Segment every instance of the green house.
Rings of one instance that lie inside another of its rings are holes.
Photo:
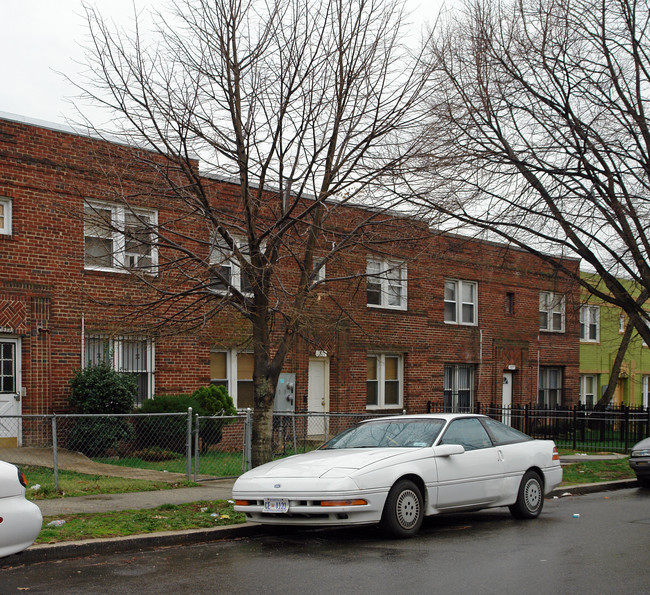
[[[623,338],[627,322],[627,317],[620,308],[604,303],[587,292],[583,292],[580,310],[580,402],[588,406],[595,404],[604,393],[610,380],[610,373]],[[615,391],[610,402],[612,406],[627,405],[633,407],[648,407],[650,388],[650,349],[642,340],[637,332],[633,331],[620,371]],[[633,285],[628,281],[622,280],[622,284]]]

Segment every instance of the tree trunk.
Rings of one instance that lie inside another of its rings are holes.
[[[251,457],[252,468],[256,467],[271,460],[272,456],[273,414],[273,401],[271,401],[271,407],[261,408],[256,407],[253,412],[253,421],[252,434],[254,438],[252,442]]]

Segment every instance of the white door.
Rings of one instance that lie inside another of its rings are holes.
[[[15,447],[20,445],[20,432],[21,424],[19,418],[3,417],[20,415],[21,411],[20,397],[21,393],[20,362],[20,344],[19,339],[9,338],[0,338],[0,447]]]
[[[314,358],[309,360],[308,387],[308,409],[309,413],[308,424],[308,435],[311,437],[317,437],[326,440],[328,437],[326,412],[328,411],[329,403],[329,360],[326,358]]]
[[[511,425],[512,392],[513,392],[513,372],[504,372],[503,375],[502,402],[502,421],[504,424]]]

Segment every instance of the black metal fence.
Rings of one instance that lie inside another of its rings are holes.
[[[558,447],[592,452],[601,451],[626,453],[638,441],[650,435],[650,408],[633,408],[623,405],[608,408],[602,411],[582,405],[550,408],[540,407],[535,404],[515,405],[509,407],[493,404],[475,403],[467,412],[481,413],[507,424],[535,438],[553,439]],[[441,412],[445,410],[443,404],[428,402],[428,412]]]

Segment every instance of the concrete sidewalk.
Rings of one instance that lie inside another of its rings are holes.
[[[227,500],[231,498],[232,489],[235,479],[220,479],[202,482],[196,487],[177,488],[151,491],[114,494],[103,494],[42,500],[35,501],[44,516],[52,516],[79,513],[92,513],[154,508],[166,504],[177,504],[188,503],[206,500]]]

